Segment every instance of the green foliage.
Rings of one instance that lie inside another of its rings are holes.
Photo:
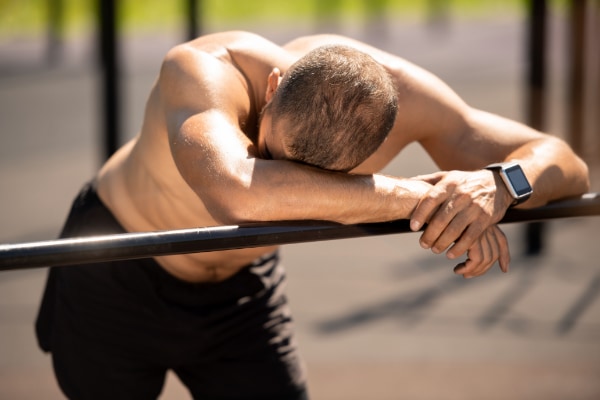
[[[447,10],[454,16],[493,13],[499,10],[508,10],[519,12],[524,10],[525,0],[312,0],[296,1],[274,0],[197,0],[200,6],[200,15],[206,20],[233,23],[246,20],[261,21],[293,21],[301,19],[311,19],[320,16],[350,16],[359,18],[370,13],[382,11],[390,15],[409,16],[422,16],[427,14],[435,4]],[[120,27],[127,29],[171,28],[184,22],[185,0],[170,1],[160,0],[117,0]],[[54,0],[0,0],[0,35],[4,36],[14,34],[37,34],[45,32],[48,18],[48,7]],[[84,30],[91,30],[95,27],[97,0],[55,0],[63,3],[63,30],[67,34]],[[566,0],[555,0],[562,4]]]

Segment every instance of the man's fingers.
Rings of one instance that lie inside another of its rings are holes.
[[[494,235],[499,247],[499,253],[498,260],[501,270],[505,273],[509,271],[510,260],[511,260],[508,243],[506,236],[502,230],[495,225],[493,228]]]
[[[482,246],[484,249],[483,256],[479,263],[474,272],[474,276],[481,276],[491,268],[496,261],[498,257],[498,249],[495,242],[493,242],[493,236],[489,230],[485,232]]]
[[[478,264],[479,261],[482,257],[483,250],[482,245],[480,241],[475,244],[469,249],[468,258],[464,262],[459,264],[454,268],[454,273],[462,275],[466,278],[470,277],[474,269]]]
[[[434,252],[439,254],[445,250],[462,232],[458,231],[455,232],[449,228],[456,215],[456,211],[452,205],[444,202],[436,211],[434,215],[430,219],[426,228],[420,238],[420,243],[422,247],[427,249],[431,248]]]
[[[437,187],[435,187],[430,191],[433,195],[429,198],[425,198],[417,208],[413,215],[414,220],[419,219],[419,213],[425,210],[429,213],[426,221],[428,225],[420,239],[421,246],[425,248],[432,248],[435,253],[441,253],[453,243],[462,233],[472,220],[471,212],[467,209],[472,200],[467,196],[452,196],[445,190],[442,192],[436,191]]]
[[[478,222],[479,209],[475,207],[470,207],[471,203],[471,199],[465,195],[451,197],[439,206],[428,222],[428,225],[420,239],[421,246],[424,248],[431,248],[433,252],[438,254],[443,252],[454,243],[462,240],[456,251],[449,254],[450,258],[455,258],[463,254],[474,242],[481,234],[485,228],[482,224]]]
[[[429,223],[431,218],[446,200],[448,195],[444,189],[434,186],[421,200],[413,212],[411,216],[410,226],[413,231],[417,231],[421,229],[425,223]]]
[[[432,173],[423,175],[421,175],[415,176],[410,179],[413,179],[423,181],[433,185],[437,184],[447,173],[446,171],[440,171]]]
[[[479,276],[486,272],[495,260],[493,253],[493,249],[488,236],[487,231],[481,238],[477,247],[478,251],[474,254],[469,251],[469,268],[462,273],[465,278],[470,278]]]
[[[510,256],[507,239],[503,232],[496,225],[488,229],[468,251],[468,257],[466,261],[457,265],[454,270],[455,273],[463,275],[466,278],[470,278],[480,276],[485,273],[498,261],[500,267],[503,272],[508,272],[510,260]]]
[[[485,228],[482,224],[473,221],[468,225],[467,229],[462,232],[454,244],[448,252],[447,257],[451,259],[454,259],[459,257],[469,250],[470,248],[478,239],[484,232]],[[455,235],[455,230],[448,233],[451,235]],[[460,225],[457,224],[457,230]]]

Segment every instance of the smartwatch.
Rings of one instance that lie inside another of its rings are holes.
[[[497,163],[488,165],[485,169],[486,169],[498,172],[510,194],[514,199],[512,206],[520,204],[527,200],[531,196],[533,189],[519,164],[515,162],[507,162],[505,163]]]

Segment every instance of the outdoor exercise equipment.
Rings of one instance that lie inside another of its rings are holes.
[[[388,222],[345,225],[324,221],[294,221],[270,222],[137,233],[128,233],[86,237],[79,237],[35,242],[0,245],[0,271],[120,260],[189,253],[205,252],[265,246],[402,233],[411,232],[408,219]],[[595,216],[600,216],[600,193],[589,193],[580,197],[551,203],[545,206],[527,210],[509,209],[501,223],[537,221],[550,219]]]

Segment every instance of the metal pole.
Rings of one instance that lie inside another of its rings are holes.
[[[528,67],[527,72],[527,101],[526,105],[527,109],[527,124],[535,129],[542,131],[544,126],[546,99],[546,25],[547,6],[546,0],[530,0],[529,4],[528,21],[527,52]],[[540,254],[543,248],[544,223],[540,222],[534,222],[526,225],[525,229],[526,255],[536,255]]]
[[[116,4],[115,0],[97,0],[99,23],[99,42],[101,78],[101,91],[103,118],[103,158],[107,159],[117,150],[120,133],[120,112],[119,75],[117,49],[116,16]]]
[[[402,233],[411,232],[408,220],[399,220],[390,222],[346,225],[322,221],[293,221],[258,223],[240,225],[153,232],[117,234],[92,237],[81,237],[38,242],[0,245],[0,271],[99,262],[177,254],[215,251],[286,244]],[[600,215],[600,194],[591,193],[579,198],[553,203],[543,207],[527,210],[510,209],[507,213],[501,223],[508,223],[547,219]]]
[[[569,36],[568,44],[569,66],[567,108],[568,114],[568,127],[567,132],[569,136],[571,146],[577,154],[582,155],[583,149],[584,115],[584,89],[585,41],[586,19],[585,13],[586,7],[586,0],[571,0],[570,5]]]
[[[47,43],[46,58],[49,65],[53,66],[57,64],[60,58],[62,50],[62,36],[64,25],[64,20],[63,16],[64,12],[64,5],[63,0],[46,0],[48,23],[47,28]]]
[[[198,37],[201,33],[201,26],[198,15],[199,11],[199,0],[186,0],[187,34],[187,39],[192,40]]]
[[[600,46],[598,46],[597,39],[589,42],[592,43],[592,48],[591,55],[593,58],[592,70],[595,77],[595,86],[591,85],[591,110],[596,110],[600,109]],[[595,135],[596,143],[595,153],[592,149],[592,160],[600,160],[600,113],[592,111],[593,115],[592,125],[593,127],[591,131]],[[600,0],[591,1],[592,13],[592,29],[591,34],[593,38],[600,38]]]

